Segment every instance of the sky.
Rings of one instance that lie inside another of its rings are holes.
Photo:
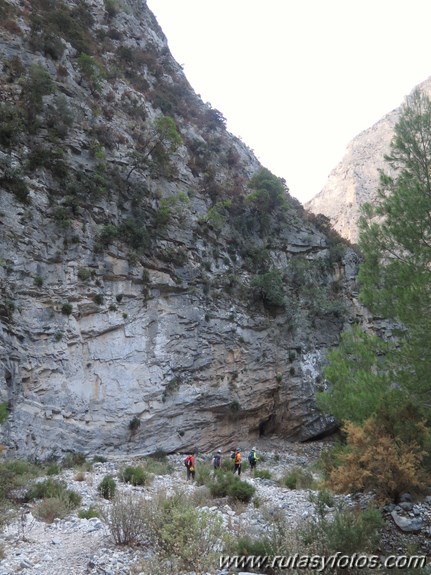
[[[262,164],[277,176],[285,179],[291,194],[304,203],[320,192],[333,168],[341,161],[347,144],[358,134],[400,105],[415,86],[431,76],[431,0],[146,0],[167,37],[170,50],[196,92],[225,116],[229,131],[243,140],[253,151]]]

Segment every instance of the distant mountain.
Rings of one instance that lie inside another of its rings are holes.
[[[328,217],[338,233],[345,238],[354,243],[358,241],[358,222],[361,206],[367,202],[372,202],[376,197],[379,184],[379,170],[383,168],[387,169],[383,156],[389,152],[394,129],[399,117],[401,105],[386,115],[374,125],[361,133],[353,139],[347,147],[344,157],[330,174],[327,182],[321,192],[303,206],[308,210],[316,214],[321,213]],[[416,87],[431,95],[431,77]]]

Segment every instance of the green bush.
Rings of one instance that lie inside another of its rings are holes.
[[[71,304],[67,302],[62,305],[61,311],[63,315],[71,315],[73,310],[73,308]]]
[[[104,301],[104,297],[102,294],[98,293],[93,296],[93,301],[98,305],[103,305]]]
[[[134,416],[130,421],[128,426],[131,433],[135,433],[137,431],[141,424],[141,420],[136,416]]]
[[[46,472],[48,476],[57,475],[60,473],[61,469],[60,465],[57,463],[52,463],[48,465]]]
[[[120,10],[120,6],[118,0],[104,0],[104,6],[106,11],[109,18],[111,18],[115,17]]]
[[[142,511],[143,500],[135,495],[127,494],[118,494],[113,499],[111,509],[106,509],[101,511],[102,516],[109,529],[114,541],[118,545],[136,545],[140,543],[143,536],[147,534],[147,526],[145,525],[144,518]]]
[[[0,145],[8,147],[15,143],[23,129],[23,119],[20,111],[14,106],[8,103],[0,103]]]
[[[101,83],[106,74],[98,62],[91,56],[83,52],[78,56],[77,62],[81,75],[81,83],[83,79],[92,94],[99,92],[101,89]]]
[[[71,452],[66,455],[62,461],[62,466],[65,468],[71,468],[84,466],[86,463],[86,457],[83,453],[77,452]]]
[[[240,555],[249,556],[247,555],[259,556],[272,555],[274,552],[272,541],[267,537],[263,537],[260,539],[253,539],[249,536],[245,536],[239,538],[236,544],[236,554]]]
[[[111,475],[106,475],[98,485],[98,491],[101,496],[106,499],[111,500],[115,496],[116,490],[116,483],[114,479]]]
[[[4,461],[0,463],[0,502],[5,499],[10,498],[13,490],[27,486],[30,481],[36,477],[42,475],[42,468],[24,460],[11,460],[9,461]]]
[[[93,463],[105,463],[109,460],[106,457],[98,455],[95,455],[93,458]]]
[[[52,479],[47,479],[36,483],[31,486],[27,492],[27,496],[29,500],[38,499],[50,498],[55,497],[59,497],[67,488],[66,482]]]
[[[221,471],[228,472],[232,472],[234,467],[234,461],[229,457],[227,458],[222,459],[221,466]]]
[[[67,484],[63,481],[59,481],[50,478],[34,484],[27,490],[27,496],[29,500],[40,499],[51,499],[60,500],[71,509],[78,507],[81,503],[82,498],[81,498],[80,494],[72,490],[67,489]]]
[[[271,473],[269,470],[265,469],[255,469],[254,472],[254,477],[257,478],[266,479],[270,479],[272,478]]]
[[[88,280],[91,276],[91,270],[87,268],[82,267],[78,269],[77,277],[78,276],[79,281],[84,281]]]
[[[51,462],[53,463],[49,463],[47,468],[46,469],[46,474],[49,475],[59,475],[61,468],[59,464],[55,462]]]
[[[328,556],[337,552],[348,555],[356,553],[374,553],[380,537],[379,529],[382,525],[382,518],[379,510],[371,507],[362,511],[357,511],[345,508],[342,504],[336,505],[335,510],[328,517],[328,507],[320,493],[311,499],[315,505],[315,513],[299,531],[300,539],[309,553]]]
[[[101,248],[109,246],[118,236],[119,232],[117,226],[110,224],[106,224],[108,225],[103,225],[97,237],[96,241],[97,245],[101,247]]]
[[[9,414],[8,409],[8,404],[6,403],[0,403],[0,424],[4,423],[6,420]]]
[[[235,480],[230,486],[228,495],[240,501],[245,502],[249,502],[253,496],[255,492],[254,486],[245,481],[241,481],[236,475]]]
[[[12,169],[5,173],[4,177],[0,177],[0,183],[7,191],[11,193],[22,203],[27,205],[31,202],[29,194],[29,190],[27,185],[25,181],[22,177],[18,170],[14,170]]]
[[[266,307],[284,307],[285,303],[285,298],[283,284],[283,278],[281,272],[276,269],[270,271],[257,276],[251,282],[252,291],[255,297],[261,299]]]
[[[47,69],[39,64],[34,64],[30,66],[28,75],[23,86],[23,92],[25,96],[30,121],[34,120],[34,115],[42,111],[43,105],[43,96],[49,95],[55,91],[55,85]]]
[[[208,484],[210,492],[213,497],[224,497],[228,496],[241,501],[246,502],[250,501],[255,492],[254,486],[242,480],[231,472],[225,473],[221,470],[216,473],[214,480]]]
[[[157,552],[158,561],[160,561],[159,569],[151,572],[163,573],[167,572],[172,573],[188,572],[193,564],[193,571],[198,573],[215,572],[218,566],[220,551],[225,545],[225,530],[220,516],[213,513],[199,510],[192,499],[184,493],[180,492],[169,495],[160,491],[151,501],[141,501],[141,511],[145,526],[145,534]],[[143,567],[144,572],[149,572]],[[164,571],[169,567],[169,571]]]
[[[99,509],[93,505],[88,508],[88,509],[84,510],[80,510],[78,514],[78,517],[82,519],[89,519],[97,517],[100,517],[101,514]]]
[[[60,518],[60,519],[66,517],[72,511],[75,506],[71,503],[67,496],[62,494],[58,496],[46,498],[36,504],[33,509],[34,516],[48,523],[52,523],[55,519]]]
[[[211,482],[212,478],[212,466],[208,463],[200,463],[196,470],[196,483],[198,486],[207,485]]]
[[[30,17],[32,48],[41,51],[55,59],[61,57],[60,42],[59,38],[63,38],[70,43],[79,53],[92,51],[94,44],[91,27],[93,23],[93,18],[89,9],[85,2],[79,2],[75,5],[70,7],[60,0],[56,2],[54,9],[51,3],[44,0],[32,0],[33,9]]]
[[[169,462],[166,457],[161,459],[159,459],[152,457],[150,457],[145,460],[145,469],[147,473],[157,475],[168,475],[172,473],[173,469],[172,465]]]
[[[312,475],[309,471],[304,469],[300,467],[293,467],[283,478],[282,483],[290,489],[305,489],[312,488],[315,482]]]
[[[146,472],[142,466],[135,467],[129,466],[123,470],[121,475],[124,482],[129,483],[135,486],[138,485],[144,485],[148,484],[150,477]]]

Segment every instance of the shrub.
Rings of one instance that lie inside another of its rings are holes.
[[[82,267],[78,269],[77,277],[78,276],[79,281],[85,281],[91,277],[91,270],[87,268]]]
[[[168,475],[172,473],[173,469],[172,465],[169,462],[166,457],[160,458],[149,457],[145,463],[145,469],[147,473],[157,475]]]
[[[50,463],[48,467],[46,471],[46,472],[48,476],[57,475],[60,473],[61,469],[58,463]]]
[[[0,145],[8,147],[15,143],[23,129],[23,120],[20,111],[14,106],[8,103],[0,103]]]
[[[134,416],[130,421],[128,426],[131,433],[135,433],[137,431],[141,424],[141,420],[136,416]]]
[[[257,276],[252,280],[251,284],[253,295],[257,298],[261,299],[266,307],[284,307],[285,302],[282,273],[278,270],[273,268],[273,270]]]
[[[125,494],[117,495],[113,498],[111,509],[107,510],[102,510],[101,515],[106,523],[116,545],[135,545],[139,543],[141,538],[146,531],[146,527],[141,509],[143,500],[135,495]]]
[[[215,476],[215,478],[209,485],[210,492],[213,497],[223,497],[228,496],[241,501],[246,502],[250,501],[255,492],[254,486],[246,482],[241,481],[239,477],[231,472],[223,473],[222,471],[218,471]]]
[[[38,503],[34,506],[33,511],[34,516],[48,523],[52,523],[57,518],[62,518],[67,516],[72,511],[73,507],[67,497],[61,496],[56,497],[49,497]]]
[[[244,481],[239,480],[235,475],[235,481],[231,485],[229,489],[229,495],[235,499],[244,502],[249,502],[254,494],[255,490],[254,486]]]
[[[67,302],[62,305],[61,311],[63,315],[71,315],[73,310],[73,308],[71,304]]]
[[[330,473],[329,482],[333,489],[339,492],[346,492],[368,490],[374,491],[379,501],[383,502],[397,500],[399,495],[405,491],[413,491],[419,489],[427,483],[422,467],[423,460],[426,452],[424,448],[429,441],[429,431],[423,422],[412,420],[410,425],[411,437],[400,437],[400,432],[395,432],[393,428],[397,421],[389,423],[382,418],[380,413],[365,421],[362,426],[349,422],[345,423],[344,430],[347,435],[347,449],[340,454],[341,465]],[[400,426],[404,424],[405,412],[403,418],[400,411]]]
[[[103,70],[96,60],[91,56],[83,52],[79,56],[77,60],[78,66],[80,70],[81,74],[81,83],[83,79],[84,79],[91,93],[99,92],[101,88],[101,83],[104,76],[105,75]]]
[[[102,305],[104,302],[104,297],[103,295],[99,293],[94,295],[93,300],[97,305]]]
[[[106,499],[111,500],[115,496],[116,490],[116,483],[114,479],[111,475],[106,475],[98,485],[98,491],[101,496]]]
[[[38,482],[31,486],[27,492],[27,496],[29,500],[38,499],[50,499],[57,500],[57,505],[60,500],[67,506],[68,506],[69,510],[79,506],[82,499],[79,493],[72,490],[67,489],[67,484],[63,481],[58,481],[49,478],[44,481]]]
[[[102,226],[101,230],[98,235],[96,240],[98,245],[102,247],[107,247],[117,238],[118,234],[118,230],[117,226],[110,224]]]
[[[104,6],[106,11],[109,18],[111,18],[115,17],[120,10],[120,6],[118,0],[104,0]]]
[[[197,468],[196,471],[196,483],[198,486],[207,485],[211,482],[212,478],[212,468],[210,464],[201,463]]]
[[[315,512],[310,520],[306,522],[299,532],[300,539],[309,553],[327,556],[337,552],[348,555],[356,553],[374,553],[379,540],[379,530],[382,524],[382,518],[379,510],[371,507],[363,511],[356,512],[355,510],[347,509],[339,503],[328,517],[328,508],[319,494],[311,499],[315,505]],[[346,570],[341,569],[335,573]]]
[[[100,517],[101,513],[99,509],[98,508],[94,506],[90,506],[88,509],[84,510],[80,510],[78,514],[78,517],[82,519],[89,519],[97,517]]]
[[[26,205],[30,204],[30,200],[29,191],[28,187],[25,181],[22,177],[18,170],[11,169],[6,171],[4,176],[0,178],[0,183],[5,189],[11,193],[21,202]]]
[[[260,539],[253,539],[249,536],[245,536],[239,538],[236,544],[236,553],[239,555],[249,556],[247,555],[259,556],[272,555],[274,552],[273,544],[271,540],[267,537],[263,537]]]
[[[169,561],[170,573],[188,572],[193,564],[193,570],[198,573],[215,572],[218,566],[219,550],[224,548],[225,530],[220,516],[210,512],[199,510],[192,499],[182,492],[177,492],[169,496],[165,492],[160,492],[150,501],[141,501],[141,509],[145,522],[146,533],[155,549],[159,560],[163,563]],[[155,572],[165,572],[161,569]]]
[[[124,242],[137,251],[144,250],[150,246],[151,242],[150,235],[146,226],[142,219],[132,218],[128,218],[122,221],[118,229],[118,234]]]
[[[254,477],[256,478],[267,479],[271,479],[271,473],[269,470],[265,469],[255,469],[254,472]]]
[[[93,458],[93,463],[105,463],[109,460],[106,457],[98,455],[95,455]]]
[[[36,483],[31,486],[27,492],[27,496],[29,500],[39,499],[58,497],[68,488],[65,482],[52,479],[48,479]]]
[[[8,404],[6,403],[0,403],[0,425],[5,422],[9,414],[8,409]]]
[[[11,460],[9,461],[4,461],[0,463],[0,501],[10,497],[13,490],[26,486],[30,480],[42,474],[41,468],[29,462],[22,460]]]
[[[77,452],[72,452],[67,454],[64,458],[62,462],[63,467],[66,468],[71,468],[85,465],[86,463],[86,457],[83,453]]]
[[[221,470],[225,472],[230,472],[233,470],[234,462],[230,457],[228,458],[223,458],[221,464]]]
[[[123,470],[122,474],[122,478],[125,483],[129,483],[135,486],[138,485],[146,485],[149,480],[149,474],[145,472],[144,468],[141,466],[136,467],[128,466]]]
[[[310,488],[314,485],[314,480],[312,474],[308,471],[300,467],[294,467],[285,475],[282,481],[284,485],[290,489],[305,489]]]
[[[29,69],[29,74],[24,84],[23,89],[26,99],[27,105],[32,107],[32,112],[40,112],[43,104],[43,96],[49,95],[55,91],[55,85],[47,69],[39,64],[33,64]]]
[[[229,410],[234,414],[238,413],[241,409],[241,406],[239,402],[240,401],[234,400],[229,404]],[[232,376],[232,381],[234,381],[234,379]]]

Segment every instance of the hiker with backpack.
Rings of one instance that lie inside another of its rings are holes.
[[[234,461],[234,466],[233,473],[237,473],[239,477],[241,474],[241,457],[240,448],[237,448],[231,456],[231,457]]]
[[[248,460],[250,465],[250,471],[252,472],[255,470],[257,461],[258,459],[256,452],[256,447],[253,447],[250,451],[248,456]]]
[[[217,471],[221,466],[221,450],[217,450],[216,454],[214,454],[213,459],[213,465],[214,471]]]
[[[187,480],[191,479],[189,478],[191,477],[193,481],[195,478],[195,460],[194,455],[195,454],[191,453],[190,454],[189,453],[184,461],[184,465],[186,466],[187,474]]]

